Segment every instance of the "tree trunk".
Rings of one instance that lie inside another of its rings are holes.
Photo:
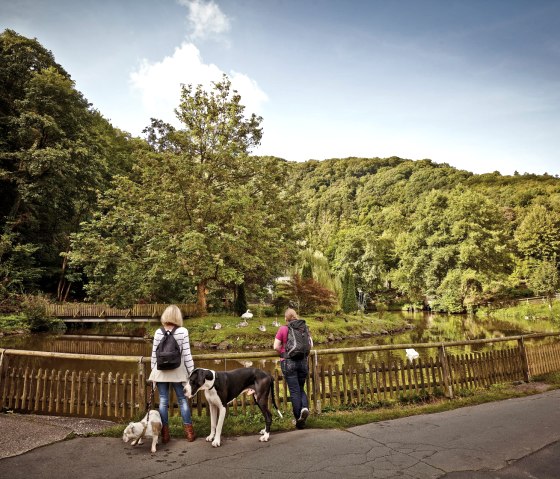
[[[64,292],[63,294],[67,282],[65,278],[65,275],[67,267],[67,256],[64,256],[63,258],[60,275],[58,284],[57,289],[57,299],[58,303],[63,301]]]
[[[204,316],[207,312],[206,295],[207,294],[206,287],[206,281],[204,280],[199,282],[197,286],[197,307],[199,314]]]

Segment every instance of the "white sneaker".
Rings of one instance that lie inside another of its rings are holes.
[[[300,417],[299,418],[296,422],[296,428],[298,429],[302,429],[305,427],[305,423],[308,416],[309,416],[309,412],[308,408],[303,408],[300,413]]]

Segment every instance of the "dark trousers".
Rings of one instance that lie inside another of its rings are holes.
[[[308,399],[304,389],[305,384],[309,371],[307,358],[299,360],[287,359],[281,361],[281,369],[285,380],[289,389],[293,412],[295,419],[299,419],[302,408],[308,408]]]

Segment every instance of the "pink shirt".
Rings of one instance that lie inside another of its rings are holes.
[[[275,337],[277,339],[281,342],[281,347],[280,352],[281,356],[285,351],[285,347],[288,337],[288,329],[287,325],[282,325],[278,330]],[[281,358],[282,361],[285,358]]]

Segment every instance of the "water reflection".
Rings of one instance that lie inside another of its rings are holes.
[[[389,316],[393,314],[402,316],[414,325],[414,329],[407,330],[398,334],[354,339],[328,344],[316,345],[316,349],[335,348],[349,348],[362,346],[416,343],[430,343],[482,339],[499,338],[537,332],[553,332],[558,330],[558,326],[550,321],[541,320],[510,322],[500,321],[490,317],[484,318],[456,315],[452,316],[422,313],[385,313]],[[86,328],[72,329],[63,335],[41,334],[0,338],[0,347],[27,350],[92,354],[104,354],[147,357],[151,354],[151,339],[143,336],[147,333],[144,325],[127,326],[106,324],[97,329]],[[383,362],[388,363],[395,360],[405,360],[405,350],[331,354],[318,356],[318,367],[350,366],[375,362]],[[277,367],[278,358],[254,360],[209,360],[196,362],[198,366],[221,370],[252,366],[270,370]],[[512,347],[511,341],[492,345],[461,346],[449,348],[449,354],[459,354],[478,353],[493,348]],[[430,357],[434,358],[436,353],[434,349],[419,348],[418,351],[422,360],[427,361]],[[29,360],[33,367],[53,367],[50,361]],[[121,372],[133,373],[137,372],[137,366],[129,363]],[[98,368],[100,363],[87,360],[88,367]],[[68,359],[65,364],[70,370],[78,366]],[[208,353],[208,350],[197,350],[193,348],[193,354]],[[116,367],[114,363],[112,368],[104,369],[116,371]],[[81,370],[85,364],[79,364]]]

